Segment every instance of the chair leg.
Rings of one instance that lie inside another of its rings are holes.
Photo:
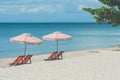
[[[63,55],[61,55],[61,59],[63,59]]]
[[[30,65],[32,62],[30,58],[30,60]]]

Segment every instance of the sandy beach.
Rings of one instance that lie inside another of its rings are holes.
[[[63,55],[63,60],[62,60],[44,61],[44,59],[48,57],[50,54],[45,55],[41,55],[33,56],[32,59],[32,64],[27,64],[16,66],[11,66],[8,64],[12,62],[17,58],[14,58],[0,59],[0,80],[120,80],[120,75],[119,77],[120,69],[120,52],[118,47],[113,47],[115,48],[110,48],[91,50],[79,51],[69,52],[65,52]]]

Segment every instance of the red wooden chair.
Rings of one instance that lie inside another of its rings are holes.
[[[57,55],[57,59],[63,59],[63,55],[61,55],[65,52],[64,51],[60,51]]]
[[[53,52],[47,59],[44,59],[45,61],[52,60],[56,59],[57,56],[57,52]]]
[[[29,63],[31,64],[31,57],[34,55],[28,55],[24,58],[23,63],[24,64],[28,63],[29,60],[30,62]]]
[[[18,56],[14,62],[12,63],[9,64],[11,65],[19,65],[23,63],[23,60],[24,56]]]

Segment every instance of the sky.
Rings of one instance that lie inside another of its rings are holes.
[[[83,7],[89,8],[87,7],[96,8],[97,8],[101,6],[102,4],[97,0],[0,0],[0,20],[1,24],[3,22],[95,22],[95,20],[94,20],[92,15],[87,12],[82,10]]]

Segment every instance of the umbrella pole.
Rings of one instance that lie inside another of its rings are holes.
[[[57,53],[58,51],[58,39],[57,41]]]
[[[25,57],[26,55],[26,49],[27,45],[25,43],[24,55]]]

